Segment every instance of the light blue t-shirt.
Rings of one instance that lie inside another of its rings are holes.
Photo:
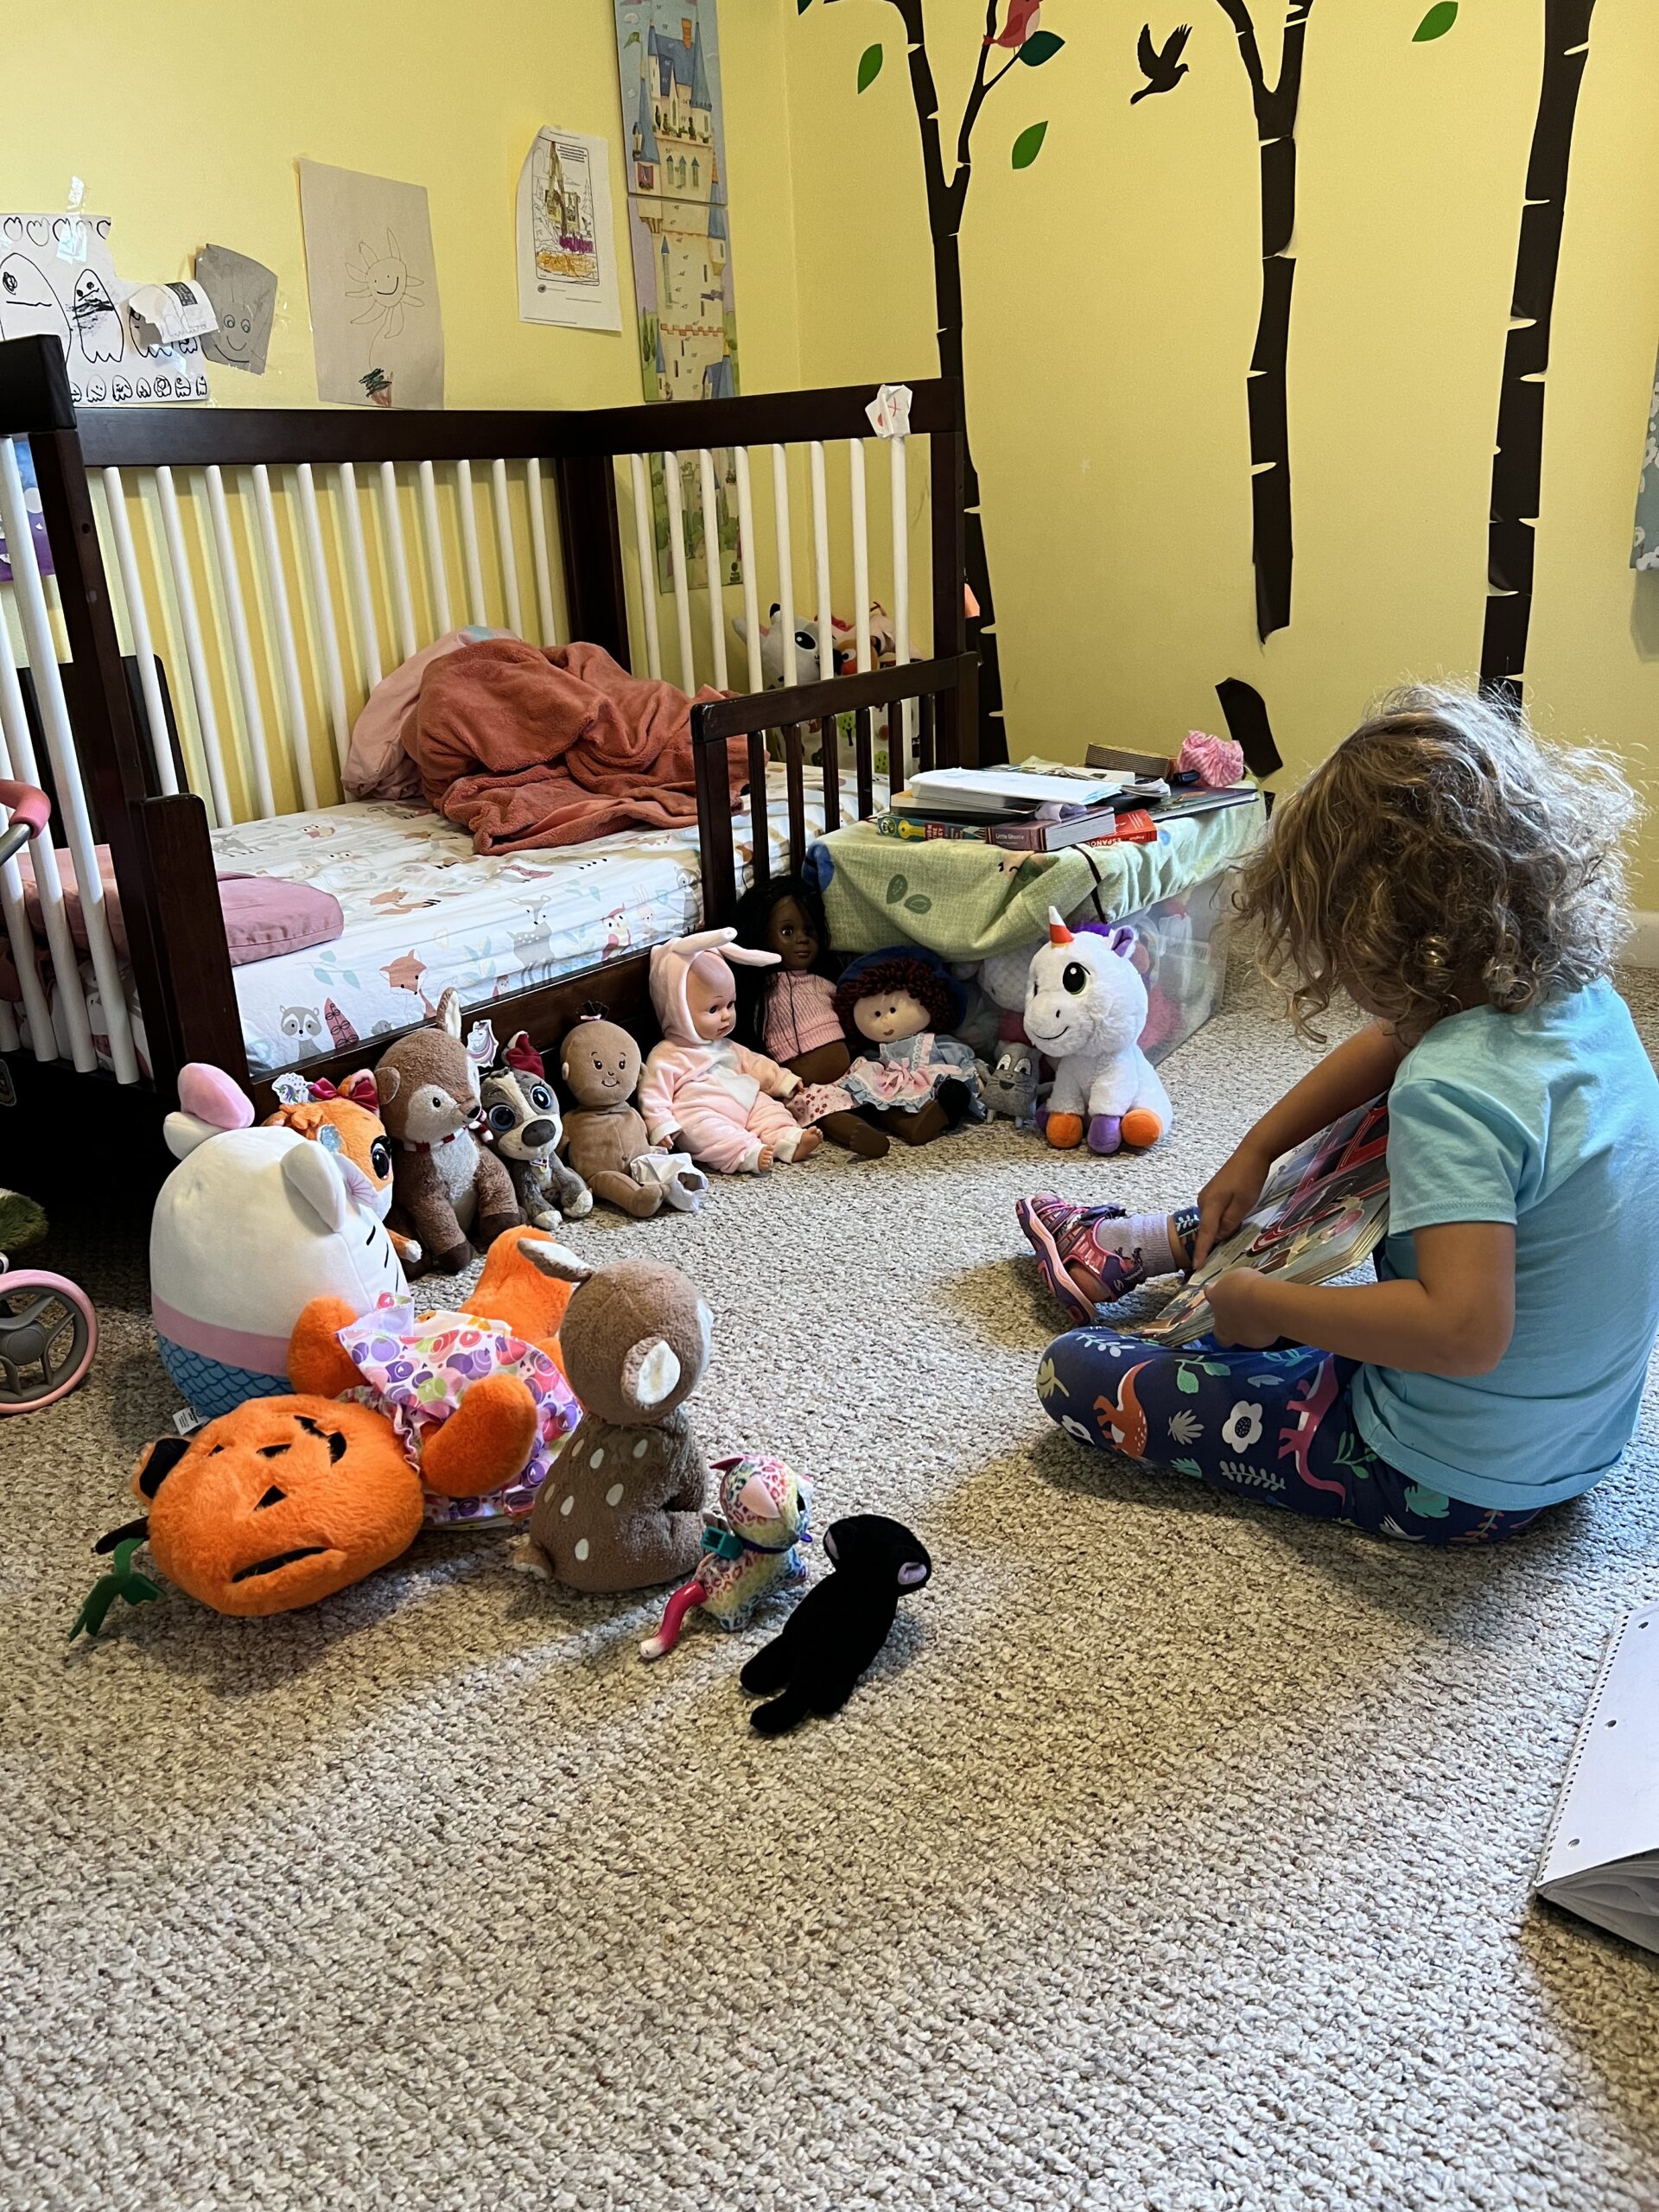
[[[1416,1277],[1413,1230],[1465,1222],[1511,1223],[1516,1228],[1515,1330],[1508,1351],[1491,1373],[1446,1378],[1367,1364],[1355,1376],[1352,1402],[1360,1433],[1389,1465],[1454,1498],[1491,1510],[1528,1510],[1582,1493],[1611,1469],[1635,1430],[1648,1360],[1659,1329],[1659,1083],[1619,995],[1605,980],[1522,1014],[1479,1007],[1442,1019],[1402,1062],[1389,1095],[1389,1232],[1376,1260],[1380,1276]]]

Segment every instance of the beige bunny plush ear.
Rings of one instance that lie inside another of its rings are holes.
[[[459,1041],[461,1037],[461,1008],[458,992],[453,987],[442,993],[437,1013],[438,1025],[452,1038]]]
[[[526,1236],[517,1240],[516,1250],[539,1271],[550,1279],[580,1284],[591,1279],[595,1271],[569,1249],[543,1237]]]
[[[620,1376],[623,1394],[643,1413],[649,1413],[671,1395],[683,1373],[679,1359],[670,1345],[659,1337],[637,1341],[626,1354]]]

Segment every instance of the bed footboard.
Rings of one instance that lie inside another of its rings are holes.
[[[876,810],[874,714],[883,709],[900,734],[889,743],[889,760],[910,758],[909,719],[915,714],[915,766],[923,770],[960,764],[963,732],[974,729],[977,710],[977,661],[966,654],[836,677],[827,682],[704,702],[692,709],[691,722],[697,794],[705,926],[729,924],[739,891],[728,776],[729,747],[734,739],[747,741],[747,796],[754,880],[770,879],[772,824],[768,817],[767,732],[780,731],[785,779],[789,868],[798,872],[807,851],[805,734],[818,732],[825,830],[838,828],[841,819],[840,721],[852,717],[856,819],[867,819]]]

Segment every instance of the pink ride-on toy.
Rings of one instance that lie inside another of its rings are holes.
[[[73,1389],[88,1371],[96,1352],[98,1332],[94,1310],[80,1288],[65,1278],[45,1270],[10,1269],[4,1254],[0,1252],[0,1415],[31,1411],[53,1403]],[[49,823],[50,805],[45,794],[33,787],[0,779],[0,803],[11,819],[0,832],[0,867],[11,860]]]

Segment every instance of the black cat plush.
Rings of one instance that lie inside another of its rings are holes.
[[[778,1637],[749,1659],[739,1677],[744,1691],[769,1700],[750,1713],[753,1729],[766,1737],[784,1733],[810,1714],[829,1716],[844,1706],[861,1675],[882,1648],[893,1624],[899,1597],[929,1581],[932,1563],[925,1547],[908,1528],[883,1516],[864,1515],[836,1521],[823,1534],[823,1551],[836,1571],[809,1589]]]

